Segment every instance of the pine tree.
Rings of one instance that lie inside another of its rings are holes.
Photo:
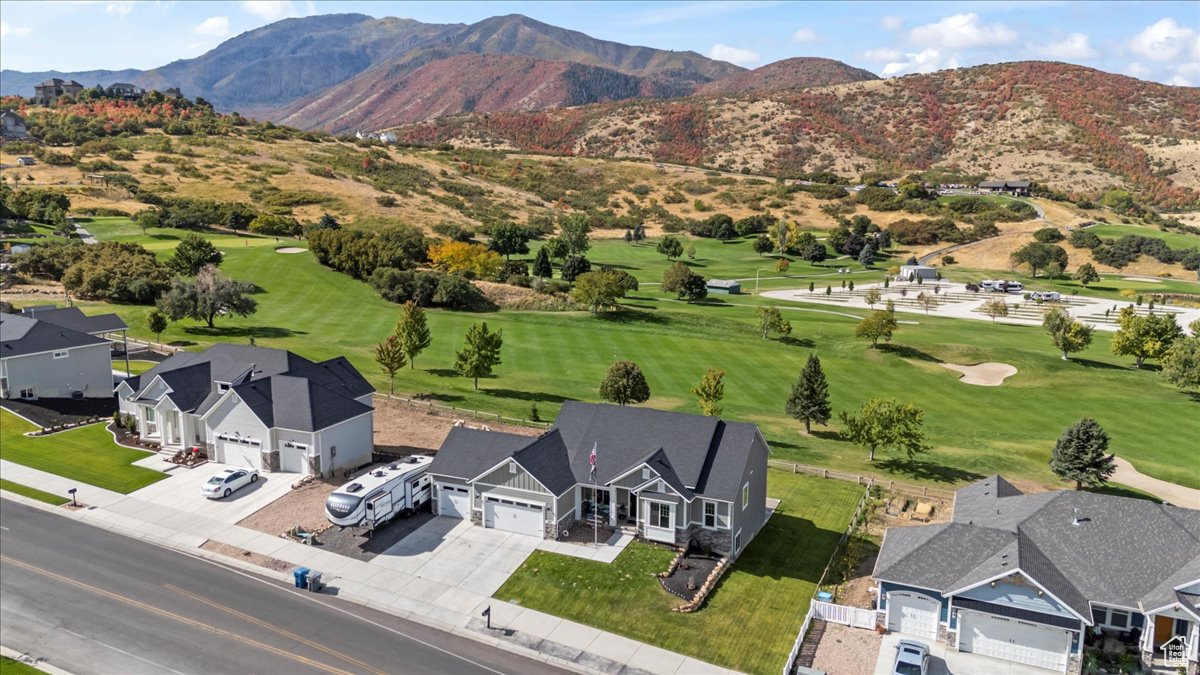
[[[549,255],[545,245],[539,249],[534,262],[532,271],[534,276],[545,279],[553,277],[553,271]]]
[[[1114,455],[1108,454],[1109,436],[1094,419],[1084,418],[1066,430],[1056,443],[1050,459],[1050,468],[1054,473],[1062,478],[1075,481],[1077,490],[1084,486],[1095,487],[1104,484],[1116,470]]]
[[[413,301],[409,300],[401,307],[401,315],[395,327],[395,335],[399,341],[401,348],[409,363],[410,369],[414,367],[416,356],[431,344],[431,333],[427,321],[425,311]]]
[[[804,422],[806,433],[811,433],[811,423],[814,422],[825,425],[831,417],[831,409],[829,401],[828,385],[817,355],[811,354],[792,389],[786,404],[786,412],[796,420]]]

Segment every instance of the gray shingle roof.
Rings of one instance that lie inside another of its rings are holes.
[[[433,474],[469,480],[530,444],[532,440],[529,436],[461,427],[453,427],[441,445],[430,466],[429,472]]]
[[[14,314],[0,314],[0,358],[6,358],[51,351],[107,343],[104,339],[50,323]]]
[[[561,496],[574,486],[577,482],[571,470],[567,449],[563,442],[561,434],[557,429],[552,429],[513,454],[513,459],[556,496]]]
[[[724,422],[717,418],[651,409],[569,401],[564,404],[552,429],[560,438],[566,453],[565,462],[574,483],[591,483],[589,456],[594,445],[597,449],[597,484],[605,484],[655,456],[661,456],[663,476],[670,475],[682,494],[735,501],[758,434],[756,425]],[[455,430],[442,445],[434,464],[431,472],[463,478],[473,478],[506,457],[536,442],[528,440],[514,448],[512,436],[483,431],[467,444]],[[555,485],[569,472],[555,467]],[[539,463],[547,458],[539,455]]]
[[[687,488],[677,474],[665,452],[660,448],[650,455],[644,462],[663,479],[663,481],[681,496],[690,501],[695,497],[693,491]]]
[[[368,412],[373,408],[306,378],[287,375],[275,375],[268,377],[251,380],[231,388],[267,427],[307,431],[316,431]]]
[[[52,305],[24,308],[23,314],[32,318],[77,331],[94,335],[98,334],[119,332],[128,328],[125,322],[115,313],[110,313],[90,316],[86,315],[77,307],[58,308]]]
[[[1175,588],[1200,579],[1200,512],[1146,501],[1078,491],[1062,491],[1025,495],[1004,480],[993,475],[956,492],[953,524],[889,529],[874,574],[881,579],[949,592],[1003,572],[1002,548],[1011,547],[1021,570],[1090,621],[1086,601],[1128,607],[1156,608],[1175,602]],[[926,535],[908,531],[925,529]]]

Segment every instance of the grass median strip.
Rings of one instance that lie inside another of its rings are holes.
[[[789,652],[821,574],[862,493],[858,485],[772,470],[768,474],[768,494],[782,500],[780,507],[697,613],[685,614],[669,611],[681,601],[663,590],[654,574],[665,570],[674,554],[671,549],[634,541],[611,565],[536,550],[501,588],[494,597],[747,673],[778,673]]]
[[[57,506],[67,503],[69,499],[64,497],[33,488],[4,479],[0,479],[0,489],[34,499]]]
[[[163,473],[131,465],[134,461],[147,457],[150,453],[117,445],[101,423],[42,437],[30,437],[23,434],[34,429],[33,425],[5,410],[0,410],[0,458],[12,462],[86,483],[98,487],[126,494],[156,482],[166,477]]]

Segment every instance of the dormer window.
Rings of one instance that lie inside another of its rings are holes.
[[[651,476],[651,470],[647,467],[643,467],[642,472],[642,480],[649,480]]]
[[[218,392],[223,393],[229,390],[230,386],[228,383],[218,383]]]

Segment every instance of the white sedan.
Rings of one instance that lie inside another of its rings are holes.
[[[257,471],[249,469],[243,469],[227,468],[215,475],[206,482],[202,488],[202,494],[211,499],[226,497],[243,487],[258,481],[259,475]]]

